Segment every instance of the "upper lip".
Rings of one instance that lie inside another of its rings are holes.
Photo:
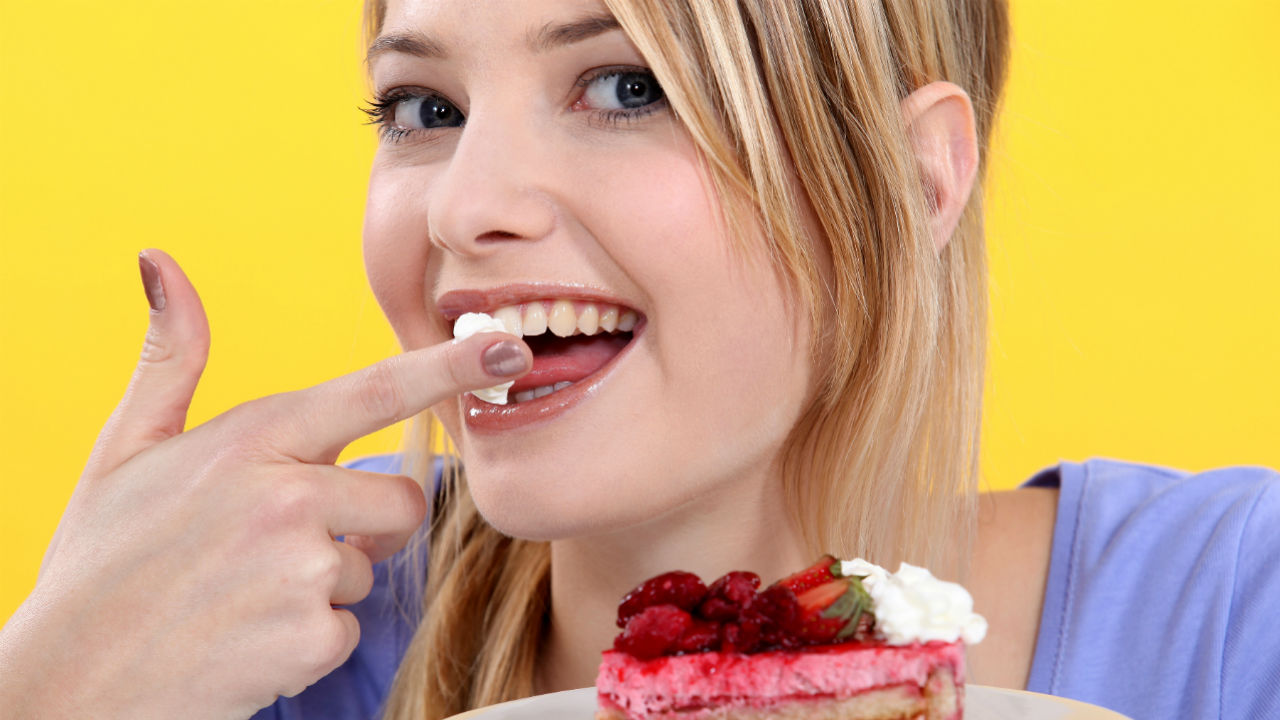
[[[518,283],[478,289],[464,288],[447,291],[437,296],[435,300],[436,308],[447,321],[455,320],[464,313],[490,313],[502,307],[538,300],[566,299],[617,305],[625,309],[637,310],[632,304],[607,292],[586,286],[557,283],[536,283]]]

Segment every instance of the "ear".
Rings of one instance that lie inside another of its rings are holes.
[[[978,164],[978,155],[974,116],[970,98],[964,90],[951,82],[934,82],[918,89],[901,102],[901,110],[928,195],[932,232],[936,249],[941,253],[953,234],[970,196]]]

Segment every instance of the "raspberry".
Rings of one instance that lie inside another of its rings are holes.
[[[732,622],[737,620],[742,610],[755,596],[760,583],[760,577],[754,573],[741,571],[734,571],[723,576],[714,582],[706,592],[705,598],[698,608],[698,614],[705,619],[723,622]]]
[[[802,617],[802,611],[795,594],[787,587],[776,585],[770,587],[753,597],[744,610],[745,615],[758,618],[776,628],[789,633],[796,633],[800,628]]]
[[[674,648],[677,652],[692,653],[707,651],[715,649],[719,646],[719,624],[703,620],[694,619],[691,626],[678,640]]]
[[[630,619],[649,607],[665,604],[669,604],[687,611],[692,611],[703,599],[707,592],[707,588],[697,576],[691,573],[680,571],[673,571],[657,576],[645,581],[626,595],[618,606],[617,627],[626,627]]]
[[[614,648],[643,660],[657,658],[670,651],[694,623],[689,613],[671,604],[661,604],[647,607],[628,621],[625,630],[615,638]]]
[[[720,635],[721,651],[727,653],[750,653],[760,648],[763,638],[763,630],[761,620],[754,618],[743,618],[736,622],[725,623],[720,629]]]

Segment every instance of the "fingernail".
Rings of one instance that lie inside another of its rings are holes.
[[[504,377],[517,374],[528,369],[529,363],[518,342],[508,340],[497,343],[485,350],[482,355],[482,360],[484,367],[489,374],[498,377]]]
[[[159,266],[141,251],[138,256],[140,273],[146,296],[151,309],[157,312],[164,310],[166,302]]]

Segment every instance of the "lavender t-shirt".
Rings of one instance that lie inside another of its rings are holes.
[[[1280,474],[1261,468],[1231,468],[1196,474],[1106,460],[1060,464],[1028,480],[1027,486],[1061,488],[1045,599],[1028,690],[1074,698],[1107,707],[1139,719],[1280,718]],[[376,719],[412,632],[391,605],[386,569],[377,565],[375,586],[368,599],[349,607],[361,621],[361,643],[345,664],[294,698],[282,698],[253,717],[257,720]],[[398,462],[394,455],[360,460],[352,466],[367,471],[395,472]]]
[[[1229,468],[1197,474],[1105,460],[1092,460],[1082,464],[1064,463],[1030,480],[1028,486],[1060,487],[1050,570],[1028,690],[1069,697],[1107,707],[1136,718],[1280,718],[1280,474],[1263,468]]]

